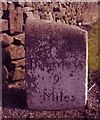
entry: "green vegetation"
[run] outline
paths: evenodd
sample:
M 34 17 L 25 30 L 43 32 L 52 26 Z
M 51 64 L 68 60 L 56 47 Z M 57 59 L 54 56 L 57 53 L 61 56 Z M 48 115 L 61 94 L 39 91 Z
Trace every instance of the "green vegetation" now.
M 89 45 L 89 70 L 92 71 L 99 71 L 100 73 L 100 64 L 99 66 L 100 60 L 100 40 L 99 42 L 100 38 L 100 21 L 99 21 L 93 25 L 91 30 L 88 35 L 89 37 L 89 43 L 88 41 Z

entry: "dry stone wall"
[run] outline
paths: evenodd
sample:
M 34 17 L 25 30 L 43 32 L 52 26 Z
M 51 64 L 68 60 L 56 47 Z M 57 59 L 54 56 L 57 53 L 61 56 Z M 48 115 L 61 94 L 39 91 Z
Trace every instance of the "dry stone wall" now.
M 74 2 L 76 3 L 65 2 L 67 3 L 63 3 L 55 2 L 57 3 L 47 2 L 21 2 L 21 0 L 16 1 L 18 2 L 14 2 L 3 0 L 0 3 L 0 39 L 2 42 L 2 58 L 3 68 L 2 66 L 3 72 L 3 80 L 9 80 L 11 81 L 20 80 L 24 79 L 25 67 L 25 51 L 24 46 L 25 36 L 24 29 L 27 18 L 31 17 L 32 18 L 38 19 L 42 19 L 59 22 L 66 24 L 75 25 L 79 25 L 80 22 L 82 26 L 83 25 L 89 25 L 93 23 L 97 20 L 98 14 L 98 4 L 96 3 L 86 3 L 84 2 L 80 3 Z

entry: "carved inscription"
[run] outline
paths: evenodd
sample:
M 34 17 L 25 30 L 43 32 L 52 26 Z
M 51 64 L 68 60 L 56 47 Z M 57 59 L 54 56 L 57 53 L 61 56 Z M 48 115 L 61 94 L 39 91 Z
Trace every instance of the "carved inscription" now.
M 71 66 L 73 66 L 74 68 L 73 72 L 74 71 L 79 67 L 81 70 L 83 67 L 83 61 L 81 59 L 82 56 L 80 56 L 80 60 L 79 61 L 78 56 L 79 58 L 78 53 L 72 53 L 76 55 L 75 57 L 74 55 L 72 56 L 68 54 L 66 56 L 67 58 L 64 58 L 59 61 L 57 59 L 53 59 L 53 61 L 49 61 L 48 63 L 48 59 L 46 62 L 45 60 L 45 63 L 42 61 L 35 59 L 37 60 L 33 59 L 30 59 L 30 63 L 32 68 L 34 69 L 38 67 L 42 70 L 44 70 L 45 66 L 47 69 L 48 73 L 51 73 L 49 72 L 58 68 L 66 69 L 70 69 Z M 34 53 L 33 55 L 34 51 L 33 50 L 30 54 L 31 57 L 32 55 L 32 58 L 36 58 L 37 56 L 34 57 Z M 68 56 L 70 58 L 70 62 L 69 60 L 68 58 L 67 60 Z
M 50 101 L 63 102 L 70 102 L 68 101 L 74 102 L 75 100 L 75 95 L 69 96 L 62 93 L 64 92 L 55 93 L 54 91 L 50 93 L 51 92 L 44 91 L 43 94 L 43 100 L 46 101 Z

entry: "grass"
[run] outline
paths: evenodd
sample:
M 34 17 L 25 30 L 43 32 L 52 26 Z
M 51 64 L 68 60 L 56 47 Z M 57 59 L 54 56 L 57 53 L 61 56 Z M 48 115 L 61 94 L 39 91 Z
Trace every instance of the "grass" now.
M 100 37 L 99 33 L 100 35 L 100 21 L 99 21 L 92 26 L 92 30 L 90 31 L 88 35 L 89 37 L 88 46 L 89 44 L 89 71 L 99 71 L 100 73 L 100 64 L 99 66 L 100 60 L 100 51 L 99 46 L 100 48 L 100 41 L 99 43 Z

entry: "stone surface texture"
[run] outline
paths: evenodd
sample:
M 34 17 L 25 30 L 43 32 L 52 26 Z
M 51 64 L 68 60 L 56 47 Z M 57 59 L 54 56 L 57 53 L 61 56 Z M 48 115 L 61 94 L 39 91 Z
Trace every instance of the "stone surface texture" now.
M 27 101 L 28 107 L 29 109 L 38 110 L 58 110 L 70 108 L 84 107 L 86 103 L 87 99 L 87 46 L 87 32 L 75 26 L 65 25 L 65 24 L 48 21 L 42 20 L 28 19 L 26 25 L 25 31 L 26 35 L 26 39 L 25 44 L 28 45 L 24 47 L 26 47 L 26 74 L 25 78 L 27 83 Z
M 14 77 L 13 75 L 13 80 L 23 80 L 25 77 L 24 73 L 25 75 L 25 70 L 21 69 L 21 67 L 17 68 L 15 68 Z
M 7 10 L 7 2 L 4 0 L 2 3 L 0 0 L 0 10 L 5 10 L 3 11 Z
M 5 33 L 1 34 L 0 35 L 0 40 L 5 42 L 9 44 L 9 46 L 12 42 L 13 44 L 13 38 L 12 37 Z
M 6 52 L 7 50 L 10 54 L 12 60 L 16 60 L 17 58 L 17 60 L 23 58 L 25 58 L 25 54 L 24 47 L 22 45 L 18 46 L 12 44 L 6 48 Z
M 8 21 L 5 19 L 0 19 L 0 32 L 3 31 L 3 32 L 8 30 Z
M 10 33 L 13 34 L 15 32 L 16 28 L 16 14 L 15 7 L 14 3 L 9 3 L 8 5 L 9 15 L 9 19 L 10 29 Z
M 61 23 L 73 25 L 79 25 L 80 22 L 81 24 L 80 28 L 81 27 L 84 28 L 91 27 L 89 26 L 97 20 L 98 12 L 98 7 L 97 3 L 95 3 L 89 2 L 91 3 L 85 2 L 78 3 L 74 2 L 70 3 L 71 2 L 62 3 L 56 2 L 35 2 L 23 0 L 17 0 L 17 2 L 16 2 L 13 0 L 9 1 L 5 0 L 1 0 L 0 3 L 0 33 L 0 37 L 2 41 L 2 45 L 3 49 L 6 49 L 6 47 L 10 47 L 13 45 L 16 47 L 10 48 L 10 50 L 10 54 L 8 54 L 9 51 L 7 51 L 9 58 L 9 62 L 7 62 L 8 61 L 8 59 L 6 60 L 4 60 L 8 63 L 5 64 L 3 63 L 5 65 L 9 73 L 9 69 L 13 70 L 17 67 L 20 67 L 21 65 L 21 68 L 25 67 L 24 57 L 23 59 L 20 55 L 20 57 L 17 57 L 16 51 L 15 48 L 18 48 L 19 53 L 24 53 L 25 33 L 24 35 L 26 21 L 29 17 L 32 18 L 39 19 L 43 19 L 58 22 L 56 23 Z M 13 61 L 12 57 L 13 55 L 14 59 Z M 23 61 L 24 62 L 19 62 L 19 61 Z M 11 78 L 7 78 L 10 79 L 11 81 Z M 22 46 L 22 47 L 19 46 L 23 45 Z M 84 27 L 85 26 L 87 27 Z

